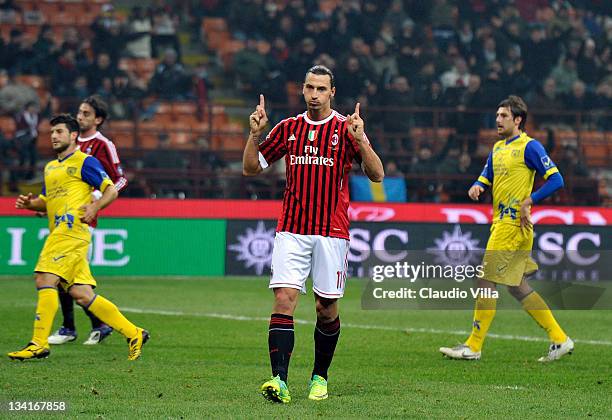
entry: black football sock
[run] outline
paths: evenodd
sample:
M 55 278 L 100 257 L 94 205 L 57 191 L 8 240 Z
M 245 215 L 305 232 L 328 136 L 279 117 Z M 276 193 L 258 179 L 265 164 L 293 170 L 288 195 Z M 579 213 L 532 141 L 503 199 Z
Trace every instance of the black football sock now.
M 62 326 L 73 331 L 76 330 L 74 320 L 74 302 L 72 296 L 61 287 L 58 287 L 59 298 L 63 317 L 63 321 Z
M 90 319 L 92 325 L 92 329 L 96 329 L 101 327 L 105 324 L 86 308 L 82 308 L 86 314 Z
M 333 357 L 340 333 L 340 321 L 338 316 L 335 320 L 328 323 L 323 323 L 318 320 L 314 330 L 315 352 L 314 366 L 312 375 L 318 375 L 327 380 L 329 367 L 332 361 Z
M 271 315 L 269 327 L 269 335 L 268 339 L 270 359 L 272 370 L 272 376 L 280 375 L 281 380 L 287 382 L 288 368 L 291 355 L 294 345 L 294 324 L 293 317 L 289 315 L 275 313 Z

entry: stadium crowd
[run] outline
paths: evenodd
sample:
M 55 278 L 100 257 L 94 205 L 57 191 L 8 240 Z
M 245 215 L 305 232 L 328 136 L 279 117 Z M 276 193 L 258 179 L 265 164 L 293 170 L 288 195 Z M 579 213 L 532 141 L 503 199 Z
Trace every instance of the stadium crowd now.
M 111 119 L 131 119 L 139 121 L 154 118 L 162 101 L 192 101 L 200 106 L 218 85 L 231 86 L 230 94 L 252 101 L 261 91 L 274 106 L 269 113 L 273 122 L 289 108 L 302 109 L 296 93 L 287 86 L 300 86 L 306 69 L 315 63 L 328 65 L 337 75 L 335 106 L 343 113 L 361 101 L 367 129 L 391 172 L 407 180 L 409 201 L 442 201 L 467 199 L 464 192 L 484 161 L 478 149 L 478 132 L 495 127 L 494 111 L 498 101 L 511 93 L 521 95 L 530 106 L 531 128 L 549 130 L 545 140 L 564 173 L 599 179 L 598 202 L 609 197 L 606 170 L 590 168 L 577 141 L 556 140 L 556 130 L 585 130 L 612 131 L 612 18 L 606 1 L 510 0 L 421 1 L 413 0 L 298 0 L 170 1 L 133 7 L 126 18 L 111 3 L 102 5 L 86 32 L 66 25 L 60 34 L 51 24 L 41 24 L 35 38 L 26 34 L 16 22 L 36 21 L 36 10 L 25 9 L 20 1 L 4 0 L 0 6 L 2 27 L 11 26 L 7 39 L 0 38 L 0 113 L 14 117 L 19 135 L 8 138 L 0 133 L 0 142 L 4 158 L 12 148 L 20 165 L 28 165 L 23 175 L 31 179 L 36 155 L 36 123 L 54 111 L 74 106 L 75 100 L 96 93 L 108 102 Z M 213 57 L 216 49 L 200 47 L 212 34 L 200 34 L 203 19 L 213 17 L 225 19 L 232 41 L 241 46 L 225 62 L 220 81 L 211 82 L 207 66 L 198 61 L 190 66 L 183 65 L 184 48 L 194 45 Z M 121 68 L 122 58 L 154 58 L 157 64 L 148 74 Z M 48 91 L 43 94 L 16 80 L 15 75 L 36 74 L 47 80 Z M 225 173 L 234 163 L 211 152 L 197 163 Z M 453 127 L 452 132 L 441 137 L 416 134 L 415 127 Z M 218 195 L 255 193 L 257 186 Z M 139 162 L 152 166 L 153 151 Z M 594 204 L 589 194 L 581 204 Z M 149 195 L 152 188 L 142 187 L 143 194 Z M 188 33 L 188 40 L 181 40 L 179 33 Z M 571 197 L 560 196 L 562 201 L 573 202 Z M 609 154 L 601 167 L 609 166 Z M 178 170 L 191 166 L 184 162 Z

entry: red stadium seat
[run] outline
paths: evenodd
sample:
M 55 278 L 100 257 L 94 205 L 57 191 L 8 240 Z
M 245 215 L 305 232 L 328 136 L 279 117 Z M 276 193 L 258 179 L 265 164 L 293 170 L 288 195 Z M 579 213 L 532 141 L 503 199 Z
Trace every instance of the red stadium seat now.
M 159 139 L 157 133 L 145 132 L 140 132 L 137 138 L 137 143 L 141 148 L 148 149 L 155 149 L 158 147 Z
M 175 102 L 171 104 L 173 115 L 197 115 L 197 105 L 193 102 Z
M 612 139 L 610 134 L 596 131 L 581 132 L 580 139 L 580 144 L 585 159 L 588 166 L 595 167 L 609 167 L 612 146 L 611 148 Z
M 227 23 L 225 19 L 221 17 L 207 17 L 202 20 L 202 28 L 205 32 L 207 34 L 215 32 L 220 32 L 227 31 Z
M 134 134 L 132 130 L 128 130 L 116 129 L 115 128 L 104 130 L 104 134 L 111 139 L 118 149 L 120 154 L 122 149 L 130 149 L 134 147 L 135 143 Z

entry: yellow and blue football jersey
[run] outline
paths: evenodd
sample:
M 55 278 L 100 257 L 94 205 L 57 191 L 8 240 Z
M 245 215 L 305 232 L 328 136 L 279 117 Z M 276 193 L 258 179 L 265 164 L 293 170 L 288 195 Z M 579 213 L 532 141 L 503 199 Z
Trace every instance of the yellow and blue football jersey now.
M 84 212 L 79 208 L 91 202 L 93 189 L 103 191 L 108 187 L 114 185 L 96 158 L 78 150 L 62 159 L 57 159 L 50 162 L 45 166 L 43 190 L 39 197 L 45 201 L 48 215 L 50 235 L 65 235 L 90 242 L 91 236 L 88 225 L 80 220 Z
M 492 186 L 492 191 L 494 211 L 493 223 L 506 223 L 520 226 L 520 204 L 531 194 L 536 172 L 546 179 L 553 174 L 559 172 L 555 164 L 547 154 L 541 143 L 522 132 L 519 136 L 496 142 L 484 168 L 476 183 L 486 186 Z

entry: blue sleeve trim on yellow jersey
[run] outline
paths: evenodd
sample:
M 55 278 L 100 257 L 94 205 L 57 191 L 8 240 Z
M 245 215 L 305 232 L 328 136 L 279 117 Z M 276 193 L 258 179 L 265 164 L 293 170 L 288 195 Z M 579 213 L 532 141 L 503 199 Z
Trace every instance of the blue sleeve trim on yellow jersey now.
M 549 197 L 556 191 L 564 186 L 564 182 L 563 178 L 559 172 L 557 172 L 552 174 L 544 184 L 535 192 L 531 194 L 531 196 L 533 203 L 537 203 Z
M 108 184 L 112 185 L 112 182 L 109 177 L 104 170 L 99 160 L 92 156 L 89 156 L 84 160 L 81 171 L 81 176 L 82 180 L 97 189 L 103 191 L 102 184 Z
M 46 185 L 43 179 L 41 194 L 39 195 L 46 196 Z
M 555 164 L 547 154 L 542 144 L 538 140 L 533 140 L 528 142 L 525 147 L 524 160 L 527 167 L 536 171 L 540 176 L 545 177 L 554 173 L 553 168 L 557 169 Z
M 492 152 L 490 152 L 488 156 L 487 161 L 479 177 L 477 182 L 481 182 L 486 185 L 491 185 L 493 182 L 493 173 L 492 156 Z
M 480 186 L 485 189 L 487 188 L 487 185 L 479 180 L 475 182 L 472 186 L 476 185 Z

